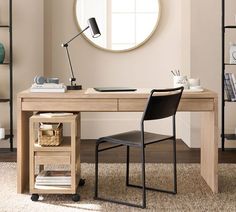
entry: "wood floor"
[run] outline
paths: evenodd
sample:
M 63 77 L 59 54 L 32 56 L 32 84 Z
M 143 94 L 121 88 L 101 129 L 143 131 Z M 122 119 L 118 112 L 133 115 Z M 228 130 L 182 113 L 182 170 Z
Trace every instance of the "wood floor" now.
M 172 146 L 171 142 L 167 141 L 161 143 L 152 145 L 146 148 L 146 162 L 151 163 L 168 163 L 172 162 Z M 177 163 L 200 163 L 200 149 L 191 149 L 186 146 L 182 140 L 177 140 Z M 126 150 L 124 146 L 120 148 L 114 149 L 100 153 L 100 162 L 115 163 L 122 163 L 126 161 Z M 95 149 L 95 140 L 83 140 L 81 143 L 81 161 L 88 163 L 94 163 L 95 153 L 94 155 Z M 219 163 L 236 163 L 236 149 L 232 150 L 227 150 L 223 152 L 219 149 Z M 0 162 L 16 162 L 16 150 L 13 152 L 11 152 L 7 149 L 0 149 Z M 131 151 L 130 162 L 140 162 L 140 151 L 131 147 Z

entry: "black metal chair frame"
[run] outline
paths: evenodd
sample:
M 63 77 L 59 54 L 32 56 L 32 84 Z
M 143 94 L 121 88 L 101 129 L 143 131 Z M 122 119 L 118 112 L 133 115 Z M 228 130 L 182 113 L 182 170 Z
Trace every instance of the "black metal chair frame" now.
M 152 90 L 145 110 L 142 117 L 141 122 L 141 140 L 140 145 L 123 144 L 124 143 L 109 147 L 105 148 L 99 149 L 100 144 L 108 142 L 107 139 L 109 137 L 104 137 L 97 140 L 96 144 L 95 165 L 95 191 L 94 200 L 100 200 L 130 206 L 142 208 L 146 208 L 146 190 L 150 190 L 154 191 L 163 192 L 171 194 L 177 194 L 177 180 L 176 157 L 176 120 L 175 116 L 183 90 L 183 86 L 179 88 L 155 90 L 157 89 Z M 101 197 L 98 196 L 98 154 L 101 152 L 120 147 L 127 146 L 126 172 L 126 186 L 138 188 L 142 189 L 142 205 L 125 202 Z M 145 174 L 145 147 L 148 145 L 163 141 L 172 139 L 173 143 L 173 158 L 174 186 L 173 191 L 165 190 L 156 188 L 146 187 Z M 170 117 L 172 116 L 172 121 L 173 135 L 169 137 L 149 143 L 145 143 L 144 132 L 144 122 L 150 120 L 155 120 Z M 178 99 L 177 100 L 174 106 L 173 114 L 169 115 L 170 114 L 162 114 L 163 117 L 152 117 L 153 113 L 152 110 L 150 115 L 150 105 L 153 98 L 155 98 L 153 94 L 156 93 L 166 93 L 168 92 L 174 92 L 174 94 L 167 94 L 170 96 L 176 95 Z M 142 167 L 142 185 L 134 185 L 129 182 L 129 174 L 130 152 L 130 147 L 136 147 L 141 148 L 142 152 L 141 157 L 142 163 L 141 161 Z M 157 112 L 157 116 L 160 116 L 160 114 Z M 158 110 L 158 108 L 155 109 Z

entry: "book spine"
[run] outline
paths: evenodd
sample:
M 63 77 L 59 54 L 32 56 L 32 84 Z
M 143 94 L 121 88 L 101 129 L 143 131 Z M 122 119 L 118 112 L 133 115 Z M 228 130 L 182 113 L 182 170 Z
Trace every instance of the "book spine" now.
M 226 85 L 228 89 L 230 97 L 231 102 L 232 101 L 235 101 L 235 97 L 232 85 L 230 80 L 229 73 L 225 73 L 225 77 Z
M 224 78 L 225 84 L 224 82 L 225 86 L 224 84 L 225 91 L 227 98 L 227 100 L 231 101 L 230 93 L 226 84 L 226 80 Z
M 236 87 L 236 79 L 234 74 L 232 72 L 232 78 L 234 85 L 235 89 Z
M 236 101 L 236 90 L 235 85 L 233 79 L 233 74 L 231 73 L 229 73 L 229 77 L 231 86 L 234 94 L 234 101 Z

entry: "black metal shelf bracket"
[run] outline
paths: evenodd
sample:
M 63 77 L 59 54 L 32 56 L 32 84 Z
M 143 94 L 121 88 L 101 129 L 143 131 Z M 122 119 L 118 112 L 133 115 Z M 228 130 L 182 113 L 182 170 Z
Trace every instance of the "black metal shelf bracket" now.
M 222 94 L 221 103 L 221 117 L 222 115 L 221 122 L 221 139 L 222 151 L 224 151 L 225 132 L 225 97 L 224 89 L 225 87 L 224 77 L 225 73 L 225 28 L 226 30 L 225 21 L 225 0 L 222 0 L 222 35 L 222 65 L 221 82 L 221 90 Z

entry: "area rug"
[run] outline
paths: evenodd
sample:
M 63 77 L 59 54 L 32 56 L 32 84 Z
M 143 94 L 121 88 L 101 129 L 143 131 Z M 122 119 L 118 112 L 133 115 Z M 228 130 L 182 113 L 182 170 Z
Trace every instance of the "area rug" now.
M 73 202 L 70 195 L 43 195 L 38 202 L 32 202 L 29 194 L 16 194 L 16 163 L 0 163 L 0 181 L 1 185 L 0 196 L 0 211 L 20 211 L 24 212 L 43 211 L 56 211 L 60 212 L 75 211 L 106 211 L 110 212 L 115 211 L 180 211 L 232 211 L 236 211 L 236 164 L 223 164 L 219 165 L 219 180 L 220 194 L 212 194 L 212 193 L 200 175 L 200 166 L 197 164 L 178 164 L 178 194 L 176 195 L 147 191 L 147 209 L 144 210 L 110 203 L 93 200 L 94 180 L 94 164 L 82 164 L 82 177 L 86 179 L 86 184 L 82 187 L 78 189 L 82 199 L 78 202 Z M 99 173 L 100 177 L 99 186 L 101 190 L 100 195 L 111 198 L 140 203 L 141 197 L 141 193 L 139 189 L 125 188 L 125 164 L 101 164 Z M 148 185 L 157 187 L 171 189 L 173 180 L 171 177 L 172 169 L 171 164 L 147 164 L 146 168 L 147 180 Z M 140 182 L 140 164 L 131 164 L 130 173 L 130 181 L 136 184 Z

